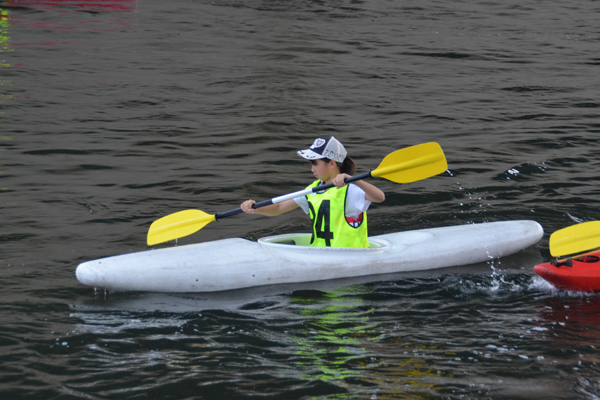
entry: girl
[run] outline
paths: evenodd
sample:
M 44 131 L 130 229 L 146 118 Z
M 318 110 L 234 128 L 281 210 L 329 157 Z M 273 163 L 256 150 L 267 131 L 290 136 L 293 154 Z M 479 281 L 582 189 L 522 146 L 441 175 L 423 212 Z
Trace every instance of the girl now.
M 373 185 L 363 181 L 357 181 L 348 185 L 343 181 L 355 173 L 356 166 L 353 160 L 347 156 L 347 152 L 342 144 L 333 136 L 328 139 L 317 138 L 309 149 L 298 151 L 300 156 L 310 161 L 312 165 L 311 169 L 317 180 L 306 188 L 312 188 L 332 182 L 336 187 L 320 192 L 256 209 L 252 208 L 255 200 L 248 200 L 241 204 L 241 208 L 245 213 L 275 216 L 291 211 L 299 207 L 312 219 L 312 231 L 311 246 L 346 247 L 369 247 L 368 238 L 366 212 L 372 202 L 378 203 L 385 200 L 385 194 L 379 189 Z

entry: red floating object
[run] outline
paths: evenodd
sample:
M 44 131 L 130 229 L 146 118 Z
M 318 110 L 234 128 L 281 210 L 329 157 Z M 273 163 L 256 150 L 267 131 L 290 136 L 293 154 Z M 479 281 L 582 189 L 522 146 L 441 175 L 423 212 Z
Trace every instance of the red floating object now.
M 571 258 L 567 258 L 534 266 L 534 271 L 540 276 L 558 289 L 585 292 L 593 292 L 600 291 L 600 251 L 596 251 Z

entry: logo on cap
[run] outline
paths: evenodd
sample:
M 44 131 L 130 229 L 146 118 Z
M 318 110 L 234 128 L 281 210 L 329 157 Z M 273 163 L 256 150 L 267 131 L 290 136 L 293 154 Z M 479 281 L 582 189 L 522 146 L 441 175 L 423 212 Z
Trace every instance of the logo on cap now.
M 311 160 L 326 158 L 333 160 L 340 163 L 343 162 L 346 157 L 347 153 L 343 146 L 335 137 L 331 136 L 329 139 L 317 138 L 309 149 L 297 151 L 299 155 L 306 159 Z
M 322 146 L 326 143 L 326 140 L 321 138 L 317 138 L 311 146 L 311 147 L 309 148 L 314 149 L 318 148 Z

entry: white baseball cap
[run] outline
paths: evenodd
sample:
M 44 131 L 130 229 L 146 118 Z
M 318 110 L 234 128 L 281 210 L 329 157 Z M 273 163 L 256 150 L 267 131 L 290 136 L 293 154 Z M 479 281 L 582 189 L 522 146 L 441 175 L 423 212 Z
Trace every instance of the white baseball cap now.
M 327 158 L 335 161 L 339 163 L 343 162 L 347 155 L 347 152 L 344 147 L 335 137 L 331 136 L 329 139 L 317 138 L 309 149 L 301 150 L 297 153 L 302 157 L 308 160 L 313 160 Z

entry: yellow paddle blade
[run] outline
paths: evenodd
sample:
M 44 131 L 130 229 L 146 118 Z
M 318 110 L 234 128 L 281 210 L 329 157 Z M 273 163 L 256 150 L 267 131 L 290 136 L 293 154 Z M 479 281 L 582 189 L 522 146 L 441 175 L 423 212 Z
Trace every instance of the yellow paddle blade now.
M 431 142 L 413 146 L 395 151 L 384 158 L 376 170 L 371 171 L 371 176 L 384 178 L 397 183 L 408 183 L 428 178 L 443 172 L 447 170 L 447 164 L 445 156 L 439 144 L 434 142 Z
M 552 256 L 563 256 L 583 252 L 600 247 L 600 221 L 592 221 L 575 225 L 556 231 L 550 236 L 549 247 Z
M 152 245 L 176 239 L 190 235 L 201 229 L 209 223 L 215 220 L 215 215 L 210 215 L 198 210 L 186 210 L 180 212 L 174 213 L 154 221 L 150 226 L 147 238 L 148 245 Z

